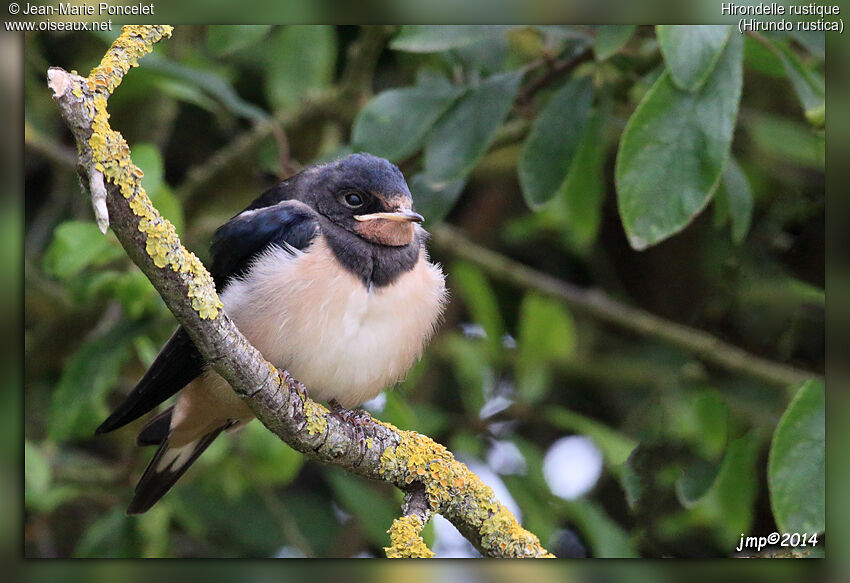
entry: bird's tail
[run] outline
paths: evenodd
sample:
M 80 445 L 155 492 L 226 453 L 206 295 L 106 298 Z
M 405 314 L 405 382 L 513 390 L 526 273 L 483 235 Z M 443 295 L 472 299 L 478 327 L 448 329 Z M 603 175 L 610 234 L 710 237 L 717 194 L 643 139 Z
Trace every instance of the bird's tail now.
M 163 437 L 158 449 L 135 488 L 135 494 L 126 511 L 128 515 L 140 514 L 149 510 L 176 482 L 223 430 L 227 429 L 233 422 L 229 422 L 187 444 L 177 447 L 171 447 L 167 434 Z

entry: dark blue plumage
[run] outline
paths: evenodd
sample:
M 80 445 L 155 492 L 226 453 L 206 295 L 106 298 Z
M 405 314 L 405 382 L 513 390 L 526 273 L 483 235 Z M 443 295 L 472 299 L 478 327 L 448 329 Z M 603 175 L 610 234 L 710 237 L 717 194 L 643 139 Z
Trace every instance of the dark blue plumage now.
M 316 215 L 309 207 L 297 201 L 291 200 L 277 203 L 272 206 L 245 211 L 232 219 L 216 231 L 211 249 L 214 260 L 210 270 L 218 289 L 223 289 L 229 279 L 244 274 L 253 259 L 260 253 L 272 245 L 299 250 L 305 249 L 316 235 L 319 227 Z

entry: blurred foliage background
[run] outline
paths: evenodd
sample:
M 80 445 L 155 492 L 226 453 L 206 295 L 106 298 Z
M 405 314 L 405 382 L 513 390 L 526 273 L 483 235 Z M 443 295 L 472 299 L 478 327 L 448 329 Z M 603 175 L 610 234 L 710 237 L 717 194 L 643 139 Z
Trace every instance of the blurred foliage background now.
M 212 231 L 276 181 L 311 163 L 365 150 L 399 163 L 433 234 L 432 255 L 448 272 L 452 300 L 439 335 L 404 384 L 365 405 L 377 417 L 442 441 L 486 481 L 527 527 L 560 557 L 708 557 L 736 555 L 740 537 L 786 531 L 822 535 L 799 554 L 823 554 L 824 486 L 824 122 L 823 34 L 801 32 L 740 35 L 730 27 L 518 26 L 181 26 L 131 73 L 109 102 L 112 126 L 124 134 L 156 207 L 177 226 L 186 246 L 206 261 Z M 392 488 L 305 461 L 255 421 L 238 435 L 218 440 L 172 492 L 146 515 L 129 518 L 122 513 L 151 452 L 134 446 L 136 426 L 94 439 L 93 430 L 137 381 L 175 327 L 170 313 L 112 236 L 100 236 L 74 173 L 75 149 L 45 86 L 50 65 L 86 72 L 97 63 L 116 33 L 27 34 L 26 38 L 25 423 L 26 493 L 25 554 L 32 557 L 380 556 L 402 495 Z M 549 296 L 541 273 L 582 288 L 602 290 L 620 306 L 632 306 L 661 317 L 664 331 L 675 322 L 748 351 L 733 371 L 672 343 L 656 328 L 609 318 Z M 439 517 L 424 534 L 439 556 L 475 556 L 475 550 Z M 475 260 L 480 245 L 536 270 L 523 286 Z M 794 373 L 771 379 L 758 372 L 758 358 L 794 367 Z

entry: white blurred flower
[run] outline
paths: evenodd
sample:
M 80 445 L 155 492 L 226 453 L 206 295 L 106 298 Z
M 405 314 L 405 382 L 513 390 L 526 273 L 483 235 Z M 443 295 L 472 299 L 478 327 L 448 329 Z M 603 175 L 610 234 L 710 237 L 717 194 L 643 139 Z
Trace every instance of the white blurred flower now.
M 470 542 L 460 534 L 454 526 L 447 520 L 440 515 L 434 515 L 432 521 L 434 525 L 435 539 L 432 550 L 435 554 L 435 558 L 475 558 L 481 556 Z
M 351 515 L 342 509 L 337 503 L 332 501 L 331 503 L 332 511 L 339 523 L 343 524 L 347 522 L 351 519 Z
M 527 466 L 526 461 L 523 455 L 517 446 L 511 441 L 494 440 L 491 445 L 488 451 L 486 460 L 488 465 L 496 472 L 503 475 L 507 475 L 511 474 L 522 475 L 526 474 Z
M 479 415 L 480 419 L 486 419 L 495 415 L 513 405 L 514 401 L 504 396 L 498 395 L 486 401 L 480 410 Z
M 578 498 L 591 490 L 598 480 L 602 472 L 603 458 L 601 452 L 590 437 L 575 435 L 562 438 L 553 443 L 545 455 L 543 462 L 543 475 L 551 491 L 556 495 L 567 500 Z
M 460 324 L 461 329 L 464 336 L 472 338 L 487 338 L 486 332 L 483 326 L 479 324 L 475 323 L 469 323 L 465 322 Z
M 517 342 L 515 338 L 509 334 L 504 334 L 502 338 L 502 344 L 505 349 L 513 350 L 517 348 Z

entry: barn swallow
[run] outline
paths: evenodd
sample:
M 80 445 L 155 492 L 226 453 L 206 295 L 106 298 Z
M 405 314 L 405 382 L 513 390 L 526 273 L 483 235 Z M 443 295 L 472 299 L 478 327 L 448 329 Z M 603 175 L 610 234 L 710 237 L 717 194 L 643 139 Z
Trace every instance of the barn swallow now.
M 386 160 L 366 154 L 353 154 L 329 164 L 312 166 L 273 187 L 216 231 L 213 239 L 211 272 L 226 312 L 249 341 L 275 366 L 288 371 L 306 386 L 310 397 L 349 408 L 372 398 L 402 378 L 420 356 L 442 313 L 447 295 L 441 266 L 430 262 L 424 245 L 428 234 L 419 224 L 424 218 L 415 212 L 410 192 L 400 169 Z M 254 415 L 223 378 L 206 363 L 183 328 L 178 328 L 128 397 L 96 430 L 97 434 L 116 430 L 145 414 L 179 392 L 176 403 L 152 418 L 138 434 L 137 444 L 159 446 L 137 486 L 127 514 L 144 513 L 165 494 L 220 433 L 247 424 Z

